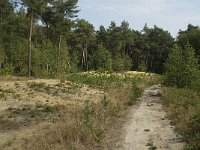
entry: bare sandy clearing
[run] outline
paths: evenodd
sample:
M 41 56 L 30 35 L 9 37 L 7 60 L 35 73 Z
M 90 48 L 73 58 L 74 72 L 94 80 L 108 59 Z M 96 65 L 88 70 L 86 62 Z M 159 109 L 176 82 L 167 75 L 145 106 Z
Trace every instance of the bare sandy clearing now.
M 46 128 L 55 122 L 58 117 L 57 114 L 57 106 L 64 106 L 67 108 L 72 109 L 83 104 L 88 100 L 94 102 L 100 101 L 104 96 L 104 92 L 90 87 L 85 85 L 80 85 L 67 81 L 62 83 L 58 80 L 51 79 L 51 80 L 46 79 L 42 79 L 22 80 L 24 79 L 17 80 L 6 78 L 5 80 L 1 77 L 0 84 L 0 145 L 0 149 L 20 149 L 20 144 L 26 142 L 26 139 L 30 136 L 32 136 L 38 132 L 42 132 L 43 128 Z

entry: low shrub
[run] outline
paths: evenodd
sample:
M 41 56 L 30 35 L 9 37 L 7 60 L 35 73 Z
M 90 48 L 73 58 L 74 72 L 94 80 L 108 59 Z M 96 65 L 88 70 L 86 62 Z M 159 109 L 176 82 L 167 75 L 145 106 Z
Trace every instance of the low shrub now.
M 143 91 L 139 88 L 133 83 L 132 87 L 132 91 L 131 89 L 132 93 L 131 96 L 127 102 L 125 103 L 129 106 L 134 105 L 137 101 L 140 96 L 141 96 L 142 92 Z
M 179 133 L 183 136 L 186 143 L 185 149 L 190 150 L 199 150 L 200 148 L 200 97 L 197 93 L 197 92 L 190 89 L 181 89 L 172 88 L 168 89 L 163 89 L 163 98 L 165 106 L 170 118 L 171 118 L 175 125 L 178 132 Z
M 14 68 L 12 64 L 5 64 L 5 66 L 1 69 L 0 70 L 0 76 L 11 76 L 15 73 L 13 71 L 14 69 Z

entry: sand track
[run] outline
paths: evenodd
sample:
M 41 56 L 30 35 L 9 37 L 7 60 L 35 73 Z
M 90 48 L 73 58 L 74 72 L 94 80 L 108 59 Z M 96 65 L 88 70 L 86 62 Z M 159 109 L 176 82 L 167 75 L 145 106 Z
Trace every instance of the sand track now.
M 124 127 L 125 134 L 124 135 L 124 141 L 122 145 L 124 145 L 119 149 L 128 150 L 151 150 L 155 149 L 162 150 L 182 150 L 184 145 L 181 141 L 181 136 L 177 135 L 174 131 L 174 126 L 171 125 L 169 120 L 166 118 L 166 114 L 163 109 L 160 96 L 160 87 L 158 86 L 154 86 L 144 91 L 143 95 L 142 95 L 140 103 L 134 108 L 130 111 L 130 113 L 128 117 L 128 120 Z

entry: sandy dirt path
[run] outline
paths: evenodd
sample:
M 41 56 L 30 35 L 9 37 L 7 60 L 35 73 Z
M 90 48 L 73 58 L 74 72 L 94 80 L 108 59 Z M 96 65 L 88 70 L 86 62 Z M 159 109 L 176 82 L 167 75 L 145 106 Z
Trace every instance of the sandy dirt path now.
M 160 87 L 158 86 L 154 86 L 144 91 L 143 95 L 140 102 L 136 108 L 133 108 L 130 113 L 128 117 L 128 120 L 124 127 L 125 132 L 123 146 L 118 149 L 127 150 L 156 150 L 154 149 L 163 150 L 182 150 L 184 145 L 181 141 L 181 136 L 177 135 L 174 131 L 174 126 L 171 125 L 169 120 L 166 118 L 166 114 L 163 109 L 160 97 Z

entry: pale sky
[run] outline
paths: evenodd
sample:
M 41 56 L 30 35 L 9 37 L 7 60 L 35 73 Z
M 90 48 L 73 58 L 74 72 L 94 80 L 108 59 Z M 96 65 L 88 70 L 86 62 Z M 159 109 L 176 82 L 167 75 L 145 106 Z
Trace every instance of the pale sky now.
M 200 0 L 79 0 L 78 5 L 80 10 L 79 14 L 79 18 L 85 19 L 94 25 L 97 30 L 100 25 L 104 25 L 106 28 L 109 27 L 111 21 L 115 21 L 119 25 L 124 20 L 129 22 L 131 28 L 139 31 L 143 29 L 145 23 L 147 23 L 148 27 L 153 27 L 153 25 L 157 25 L 157 26 L 169 31 L 175 38 L 179 30 L 179 29 L 184 30 L 187 28 L 188 23 L 195 25 L 200 25 Z

